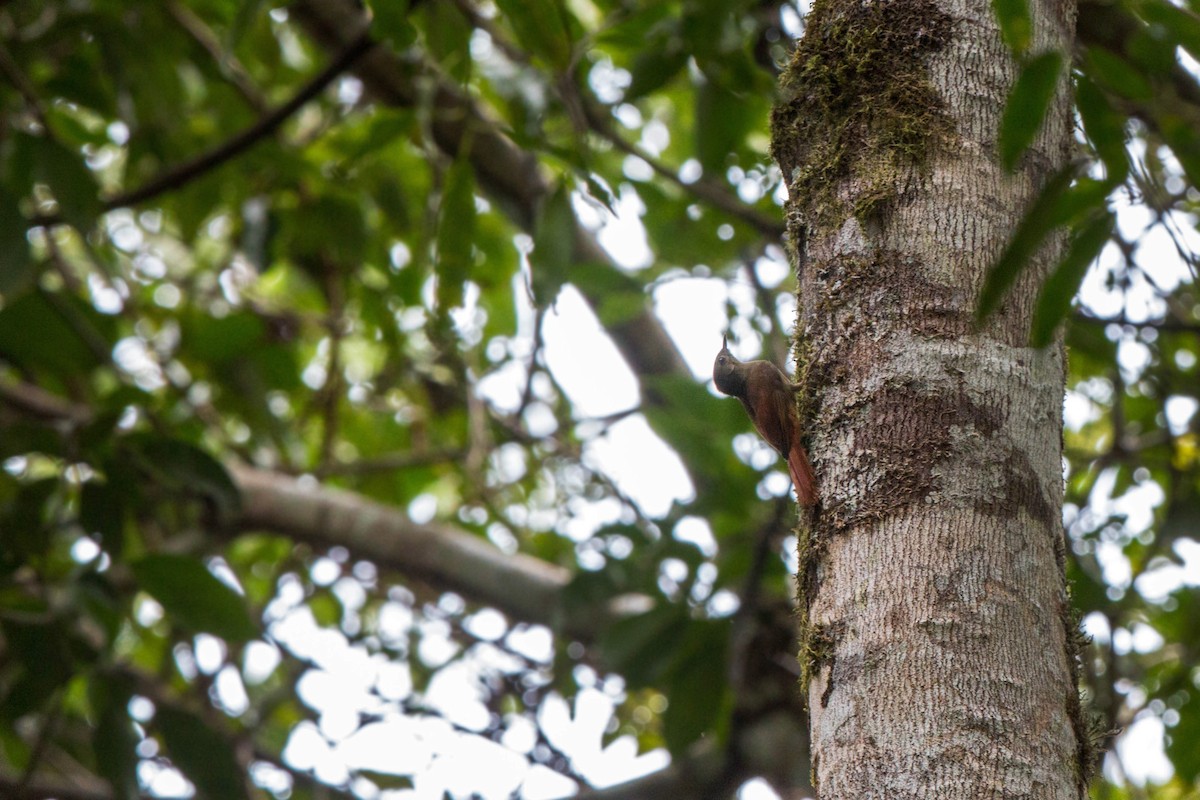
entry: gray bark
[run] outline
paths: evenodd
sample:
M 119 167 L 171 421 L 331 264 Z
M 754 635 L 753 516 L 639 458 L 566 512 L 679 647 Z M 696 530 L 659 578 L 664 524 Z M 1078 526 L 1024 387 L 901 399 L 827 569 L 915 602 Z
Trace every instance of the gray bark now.
M 1044 248 L 995 319 L 978 329 L 972 319 L 983 276 L 1048 175 L 1065 163 L 1070 142 L 1070 107 L 1065 72 L 1043 130 L 1013 176 L 998 165 L 995 140 L 1000 115 L 1016 72 L 986 0 L 904 1 L 873 5 L 831 0 L 815 8 L 805 37 L 840 37 L 882 19 L 900 56 L 904 82 L 923 72 L 933 103 L 927 138 L 889 140 L 880 114 L 919 116 L 931 111 L 897 91 L 895 105 L 829 121 L 823 138 L 809 120 L 822 87 L 796 63 L 819 56 L 833 70 L 852 56 L 823 44 L 803 43 L 791 69 L 791 99 L 776 112 L 775 151 L 789 179 L 789 233 L 804 244 L 797 254 L 800 314 L 797 334 L 804 410 L 823 501 L 802 535 L 801 607 L 815 783 L 822 798 L 1079 798 L 1085 795 L 1087 748 L 1075 685 L 1073 631 L 1063 567 L 1061 415 L 1065 360 L 1061 343 L 1039 351 L 1026 346 L 1036 290 L 1061 251 L 1061 239 Z M 1034 52 L 1070 46 L 1075 9 L 1072 0 L 1034 0 Z M 811 178 L 836 160 L 838 137 L 852 128 L 860 149 L 826 171 L 826 189 Z

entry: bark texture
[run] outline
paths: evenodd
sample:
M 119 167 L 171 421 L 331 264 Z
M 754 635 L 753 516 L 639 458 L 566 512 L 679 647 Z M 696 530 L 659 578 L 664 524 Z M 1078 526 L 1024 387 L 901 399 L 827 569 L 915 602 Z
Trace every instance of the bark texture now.
M 818 0 L 784 81 L 785 95 L 773 118 L 774 153 L 789 180 L 789 230 L 796 247 L 800 314 L 797 336 L 803 411 L 822 499 L 801 539 L 802 660 L 808 682 L 814 782 L 821 798 L 1078 798 L 1084 796 L 1089 750 L 1077 696 L 1074 633 L 1063 569 L 1061 425 L 1065 357 L 1061 345 L 1037 351 L 1026 346 L 1036 289 L 1062 248 L 1058 240 L 1040 253 L 999 314 L 981 329 L 972 320 L 982 278 L 1046 178 L 1067 160 L 1071 118 L 1066 73 L 1042 131 L 1015 174 L 1004 173 L 996 157 L 997 124 L 1017 68 L 1000 38 L 988 0 Z M 1032 0 L 1034 51 L 1069 48 L 1074 26 L 1073 0 Z

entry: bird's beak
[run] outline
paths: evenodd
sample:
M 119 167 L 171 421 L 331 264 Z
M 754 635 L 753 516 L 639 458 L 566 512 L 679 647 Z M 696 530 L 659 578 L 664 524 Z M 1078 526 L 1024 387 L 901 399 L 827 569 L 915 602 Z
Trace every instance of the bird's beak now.
M 723 335 L 723 340 L 722 349 L 728 349 L 727 346 L 727 335 Z

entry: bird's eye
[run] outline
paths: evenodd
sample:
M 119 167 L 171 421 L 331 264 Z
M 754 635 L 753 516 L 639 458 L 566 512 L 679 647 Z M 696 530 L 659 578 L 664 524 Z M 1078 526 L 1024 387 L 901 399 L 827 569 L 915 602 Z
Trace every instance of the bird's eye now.
M 719 363 L 723 364 L 727 361 L 726 360 L 725 356 L 720 356 L 718 360 Z

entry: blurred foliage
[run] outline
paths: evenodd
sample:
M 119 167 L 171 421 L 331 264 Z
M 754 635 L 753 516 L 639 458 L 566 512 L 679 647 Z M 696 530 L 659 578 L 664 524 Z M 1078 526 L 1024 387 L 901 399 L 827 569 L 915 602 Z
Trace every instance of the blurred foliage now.
M 679 282 L 716 282 L 732 332 L 782 363 L 792 319 L 785 295 L 779 172 L 765 157 L 775 72 L 801 16 L 791 4 L 732 1 L 371 0 L 373 53 L 354 43 L 355 4 L 218 0 L 13 0 L 0 4 L 0 652 L 0 791 L 74 785 L 98 798 L 175 793 L 184 777 L 201 797 L 377 797 L 381 791 L 443 791 L 431 766 L 471 740 L 502 742 L 529 776 L 546 767 L 582 784 L 590 778 L 555 739 L 554 710 L 598 693 L 616 708 L 603 737 L 682 755 L 697 741 L 730 743 L 738 725 L 779 706 L 797 715 L 790 620 L 791 513 L 778 465 L 737 437 L 750 429 L 738 404 L 717 398 L 644 334 L 655 302 Z M 1087 657 L 1088 692 L 1106 730 L 1160 721 L 1173 774 L 1164 788 L 1129 788 L 1112 756 L 1096 796 L 1194 796 L 1200 764 L 1199 655 L 1197 411 L 1200 305 L 1193 290 L 1200 94 L 1181 54 L 1200 55 L 1196 9 L 1155 0 L 1086 9 L 1075 54 L 1035 53 L 1020 0 L 1002 0 L 995 7 L 1021 70 L 997 148 L 1013 164 L 1032 138 L 1058 70 L 1074 65 L 1081 166 L 1052 185 L 997 267 L 993 303 L 1054 225 L 1070 226 L 1074 245 L 1046 289 L 1033 335 L 1045 339 L 1070 315 L 1068 526 L 1075 597 L 1096 640 Z M 554 634 L 356 552 L 347 531 L 292 538 L 286 528 L 248 525 L 232 463 L 303 477 L 567 569 L 561 619 L 579 619 L 619 598 L 638 597 L 638 610 L 589 635 Z M 590 418 L 549 368 L 542 329 L 566 286 L 581 294 L 634 369 L 641 404 Z M 597 461 L 597 444 L 633 419 L 644 419 L 687 468 L 695 497 L 648 514 Z M 463 737 L 387 766 L 353 760 L 348 742 L 406 720 Z M 594 241 L 616 207 L 639 215 L 651 256 L 646 264 L 617 265 Z M 383 52 L 411 91 L 390 93 L 327 64 L 361 65 Z M 1089 303 L 1072 312 L 1070 298 L 1098 252 Z M 320 686 L 357 685 L 352 703 Z M 466 696 L 447 705 L 439 684 Z

